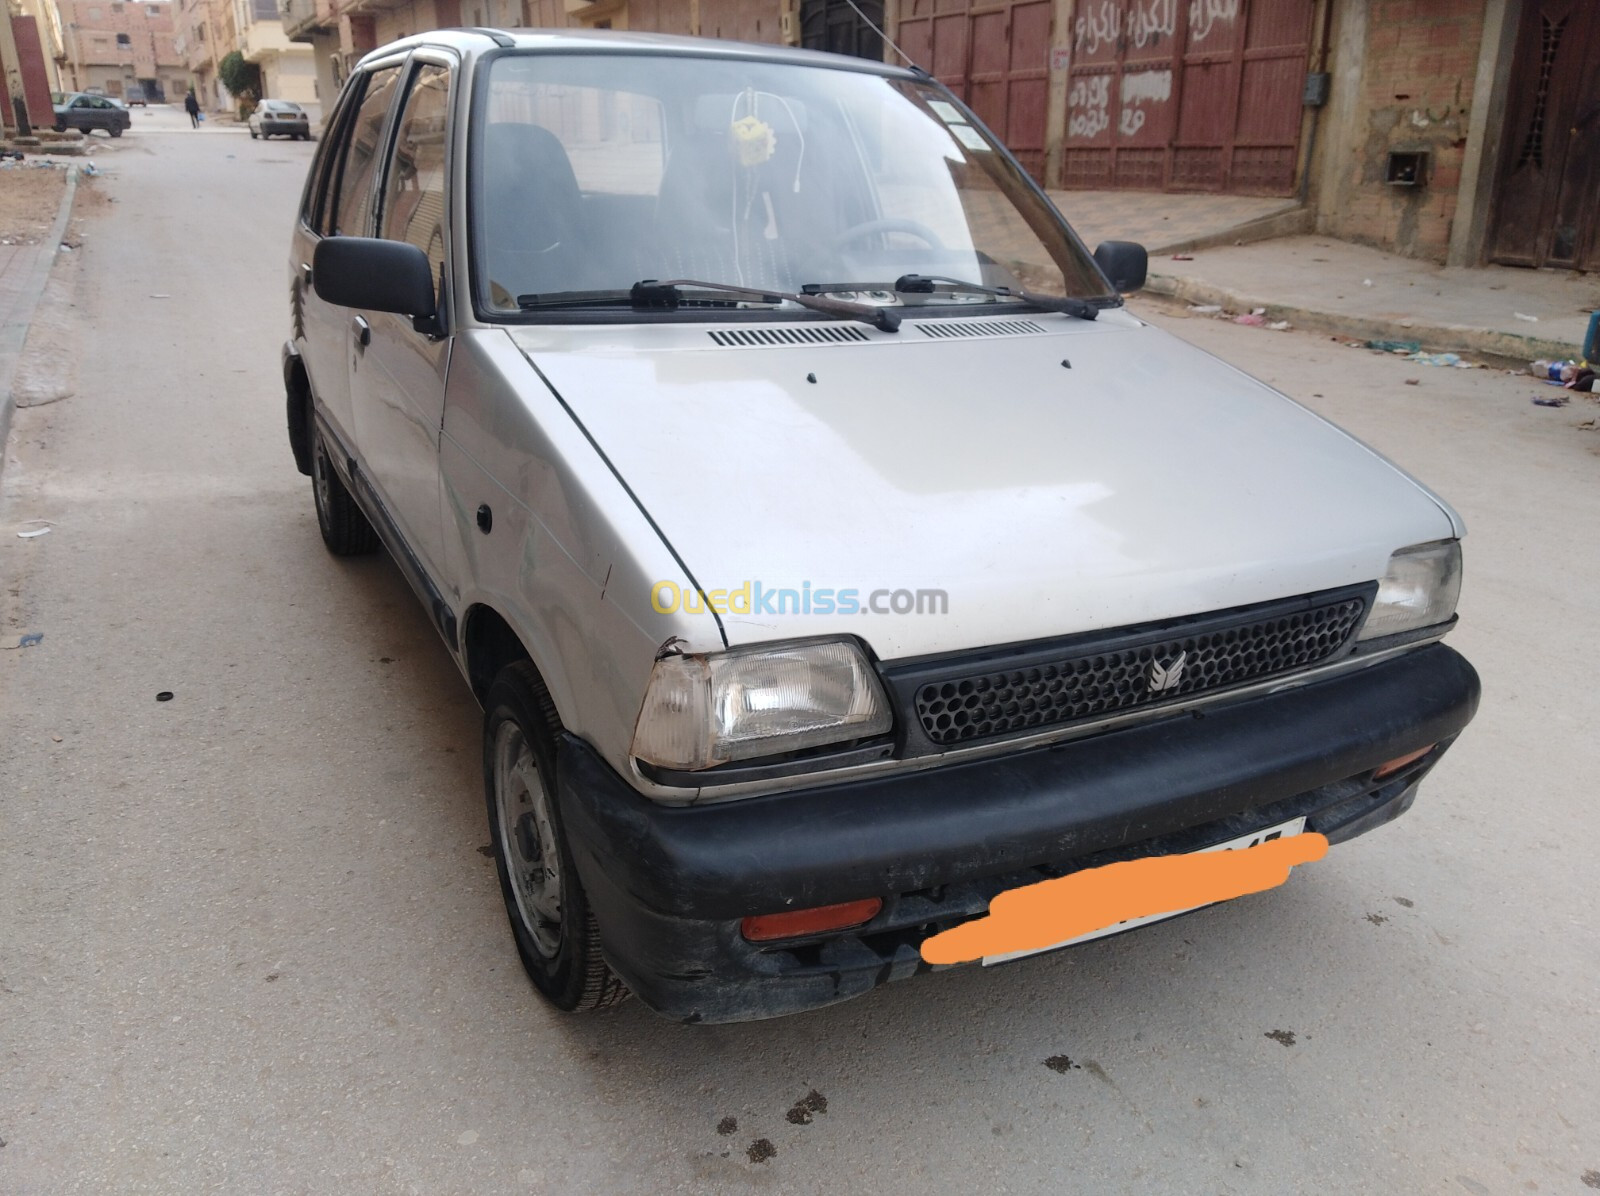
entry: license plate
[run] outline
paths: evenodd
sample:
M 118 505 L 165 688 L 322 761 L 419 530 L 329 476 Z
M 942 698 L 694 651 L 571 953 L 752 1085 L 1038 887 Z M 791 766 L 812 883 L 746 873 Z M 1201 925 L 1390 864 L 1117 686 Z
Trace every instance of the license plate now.
M 982 965 L 990 966 L 1033 955 L 1056 950 L 1176 917 L 1202 907 L 1195 906 L 1131 919 L 1049 945 L 982 957 Z M 1306 818 L 1302 816 L 1261 830 L 1201 849 L 1200 853 L 1246 849 L 1269 841 L 1300 835 L 1304 830 Z

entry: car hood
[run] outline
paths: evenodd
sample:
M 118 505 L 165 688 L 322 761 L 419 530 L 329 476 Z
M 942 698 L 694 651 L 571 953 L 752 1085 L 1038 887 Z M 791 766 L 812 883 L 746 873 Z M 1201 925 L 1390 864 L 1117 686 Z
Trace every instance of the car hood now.
M 892 336 L 853 324 L 653 325 L 513 328 L 511 336 L 589 434 L 703 590 L 752 594 L 720 617 L 729 644 L 843 633 L 861 636 L 883 660 L 1010 643 L 1216 610 L 1377 579 L 1395 548 L 1457 534 L 1458 522 L 1443 504 L 1403 472 L 1320 417 L 1220 361 L 1120 311 L 1092 323 L 1062 317 L 909 320 Z M 779 341 L 801 329 L 850 339 L 797 345 Z M 847 590 L 885 612 L 853 611 L 837 592 Z M 919 591 L 943 591 L 916 609 L 896 614 Z

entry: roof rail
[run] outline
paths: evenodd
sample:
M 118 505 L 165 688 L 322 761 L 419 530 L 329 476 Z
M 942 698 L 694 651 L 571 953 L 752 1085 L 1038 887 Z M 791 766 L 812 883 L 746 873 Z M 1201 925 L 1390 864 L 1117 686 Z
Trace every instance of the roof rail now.
M 500 29 L 485 27 L 464 27 L 462 31 L 476 33 L 489 37 L 499 48 L 510 48 L 515 46 L 515 41 L 509 34 Z

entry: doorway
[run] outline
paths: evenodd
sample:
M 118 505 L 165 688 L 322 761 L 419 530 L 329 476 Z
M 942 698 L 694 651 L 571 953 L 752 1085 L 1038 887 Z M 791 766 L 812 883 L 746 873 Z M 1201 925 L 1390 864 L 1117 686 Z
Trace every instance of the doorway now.
M 854 7 L 845 0 L 803 0 L 800 7 L 801 43 L 804 48 L 854 56 L 879 61 L 884 59 L 884 42 L 878 30 L 883 28 L 884 8 L 883 0 L 858 0 Z
M 1600 271 L 1600 6 L 1592 0 L 1525 0 L 1514 56 L 1496 196 L 1491 258 L 1500 264 Z

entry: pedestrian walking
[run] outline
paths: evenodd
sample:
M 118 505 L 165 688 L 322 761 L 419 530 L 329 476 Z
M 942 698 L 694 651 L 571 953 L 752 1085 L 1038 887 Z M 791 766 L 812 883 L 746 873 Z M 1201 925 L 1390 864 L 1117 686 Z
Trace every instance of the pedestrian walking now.
M 184 103 L 184 107 L 191 119 L 191 127 L 198 128 L 200 112 L 200 106 L 195 92 L 191 89 L 187 94 Z

